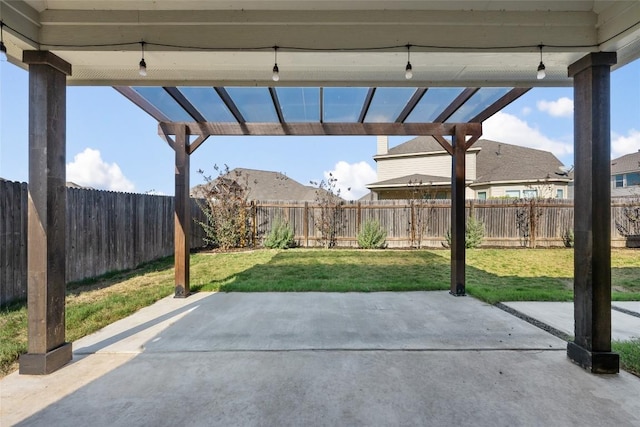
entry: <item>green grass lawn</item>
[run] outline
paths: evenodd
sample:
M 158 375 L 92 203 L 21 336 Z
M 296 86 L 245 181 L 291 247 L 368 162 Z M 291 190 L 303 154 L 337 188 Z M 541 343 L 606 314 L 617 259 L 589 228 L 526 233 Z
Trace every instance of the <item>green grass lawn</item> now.
M 292 250 L 260 250 L 244 252 L 194 254 L 191 258 L 191 287 L 193 291 L 254 292 L 294 291 L 351 292 L 437 290 L 449 290 L 449 250 L 344 250 L 296 249 Z M 469 294 L 489 303 L 519 300 L 555 301 L 570 301 L 572 297 L 573 251 L 564 249 L 525 250 L 521 249 L 481 249 L 467 251 L 467 290 Z M 110 274 L 97 279 L 69 285 L 66 306 L 67 340 L 74 341 L 138 310 L 173 292 L 173 271 L 171 259 L 163 259 L 129 272 Z M 0 373 L 5 374 L 16 368 L 17 355 L 26 352 L 26 306 L 23 302 L 0 310 Z M 612 251 L 612 299 L 617 300 L 640 300 L 640 252 L 625 249 Z M 615 343 L 624 363 L 635 363 L 635 372 L 640 372 L 640 342 Z

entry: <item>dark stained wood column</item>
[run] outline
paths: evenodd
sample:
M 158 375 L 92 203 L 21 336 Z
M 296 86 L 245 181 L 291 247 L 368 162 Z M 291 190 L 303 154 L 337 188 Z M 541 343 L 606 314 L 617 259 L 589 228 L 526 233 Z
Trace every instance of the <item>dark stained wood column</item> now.
M 190 181 L 189 177 L 190 169 L 189 142 L 189 134 L 186 126 L 182 126 L 176 134 L 174 143 L 175 157 L 175 233 L 174 241 L 175 257 L 175 298 L 184 298 L 188 296 L 190 292 L 190 230 L 192 218 L 190 206 Z
M 466 262 L 465 233 L 466 222 L 465 207 L 466 151 L 466 136 L 463 126 L 457 126 L 452 141 L 453 148 L 452 171 L 451 225 L 452 223 L 451 240 L 451 281 L 450 294 L 457 296 L 464 296 L 466 292 L 465 289 L 465 266 Z
M 610 66 L 616 63 L 616 53 L 600 52 L 587 55 L 569 67 L 569 76 L 574 79 L 575 210 L 574 231 L 575 238 L 574 261 L 574 295 L 575 341 L 568 344 L 568 355 L 571 360 L 594 373 L 619 373 L 619 355 L 611 352 L 611 236 L 610 139 Z
M 29 167 L 28 240 L 28 353 L 21 356 L 19 362 L 19 374 L 41 375 L 52 373 L 72 359 L 72 344 L 65 342 L 65 338 L 66 204 L 66 76 L 71 74 L 71 65 L 48 51 L 23 51 L 23 62 L 29 65 Z

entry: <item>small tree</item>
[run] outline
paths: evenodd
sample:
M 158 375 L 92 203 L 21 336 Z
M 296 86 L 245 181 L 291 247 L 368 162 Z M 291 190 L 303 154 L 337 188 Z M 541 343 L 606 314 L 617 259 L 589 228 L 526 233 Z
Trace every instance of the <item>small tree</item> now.
M 622 207 L 622 220 L 615 220 L 616 229 L 623 237 L 640 236 L 640 196 L 636 196 L 629 199 L 629 203 Z
M 337 179 L 330 172 L 328 178 L 319 182 L 311 181 L 311 184 L 317 187 L 315 196 L 315 200 L 319 209 L 319 215 L 315 218 L 314 223 L 316 228 L 320 233 L 320 243 L 325 248 L 331 248 L 336 246 L 338 233 L 345 225 L 343 201 L 340 197 L 341 192 L 337 185 Z
M 434 190 L 432 186 L 424 186 L 422 181 L 410 181 L 407 183 L 409 191 L 408 205 L 410 210 L 408 219 L 410 246 L 416 248 L 420 248 L 422 243 L 422 239 L 427 230 L 427 221 L 424 212 L 429 204 L 428 200 L 435 198 L 438 190 Z M 432 206 L 431 210 L 435 209 Z
M 198 188 L 196 192 L 198 197 L 197 202 L 206 217 L 206 221 L 195 220 L 202 227 L 206 235 L 204 239 L 207 244 L 226 250 L 233 248 L 248 246 L 252 241 L 250 222 L 252 218 L 253 212 L 247 199 L 248 193 L 248 177 L 239 170 L 230 171 L 226 164 L 223 169 L 214 164 L 214 169 L 219 173 L 215 179 L 200 170 L 198 171 L 203 177 L 206 183 Z
M 535 186 L 526 186 L 534 193 L 533 197 L 524 198 L 520 200 L 519 207 L 516 212 L 516 224 L 519 231 L 523 247 L 536 248 L 537 244 L 536 240 L 540 223 L 540 219 L 544 213 L 544 211 L 541 205 L 549 200 L 552 190 L 552 185 L 548 183 L 548 179 Z
M 385 247 L 386 231 L 382 229 L 382 227 L 378 221 L 374 220 L 368 220 L 363 223 L 362 227 L 357 236 L 357 240 L 360 247 L 364 249 L 376 249 Z

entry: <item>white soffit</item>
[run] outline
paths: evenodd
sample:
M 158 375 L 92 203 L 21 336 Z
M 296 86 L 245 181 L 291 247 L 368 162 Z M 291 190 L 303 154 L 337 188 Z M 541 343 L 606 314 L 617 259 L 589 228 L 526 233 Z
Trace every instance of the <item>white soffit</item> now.
M 12 62 L 19 63 L 24 49 L 40 48 L 51 51 L 72 64 L 74 74 L 68 79 L 71 85 L 176 85 L 267 85 L 274 60 L 273 46 L 280 46 L 278 61 L 282 85 L 370 85 L 377 84 L 421 86 L 560 86 L 572 84 L 567 75 L 567 66 L 591 51 L 617 51 L 619 67 L 640 57 L 640 1 L 320 1 L 316 0 L 250 1 L 195 1 L 145 0 L 133 1 L 29 0 L 2 0 L 0 4 L 0 17 L 6 25 L 4 35 Z M 141 39 L 147 42 L 145 55 L 149 74 L 145 80 L 137 75 Z M 540 59 L 539 44 L 544 45 L 542 58 L 547 68 L 547 78 L 541 81 L 534 77 Z M 406 44 L 410 44 L 414 80 L 404 81 L 404 70 L 407 60 Z

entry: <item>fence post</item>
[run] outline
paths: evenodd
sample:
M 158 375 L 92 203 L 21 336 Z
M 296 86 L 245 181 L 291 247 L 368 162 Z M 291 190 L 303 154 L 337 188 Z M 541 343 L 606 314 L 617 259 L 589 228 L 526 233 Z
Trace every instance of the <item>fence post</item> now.
M 411 224 L 410 229 L 410 245 L 412 248 L 415 242 L 416 242 L 415 221 L 415 203 L 413 199 L 411 199 L 410 202 L 410 220 Z
M 309 247 L 309 219 L 308 206 L 308 202 L 304 202 L 304 231 L 305 247 Z
M 253 248 L 255 249 L 257 246 L 257 205 L 255 201 L 251 201 L 252 217 L 252 234 Z

